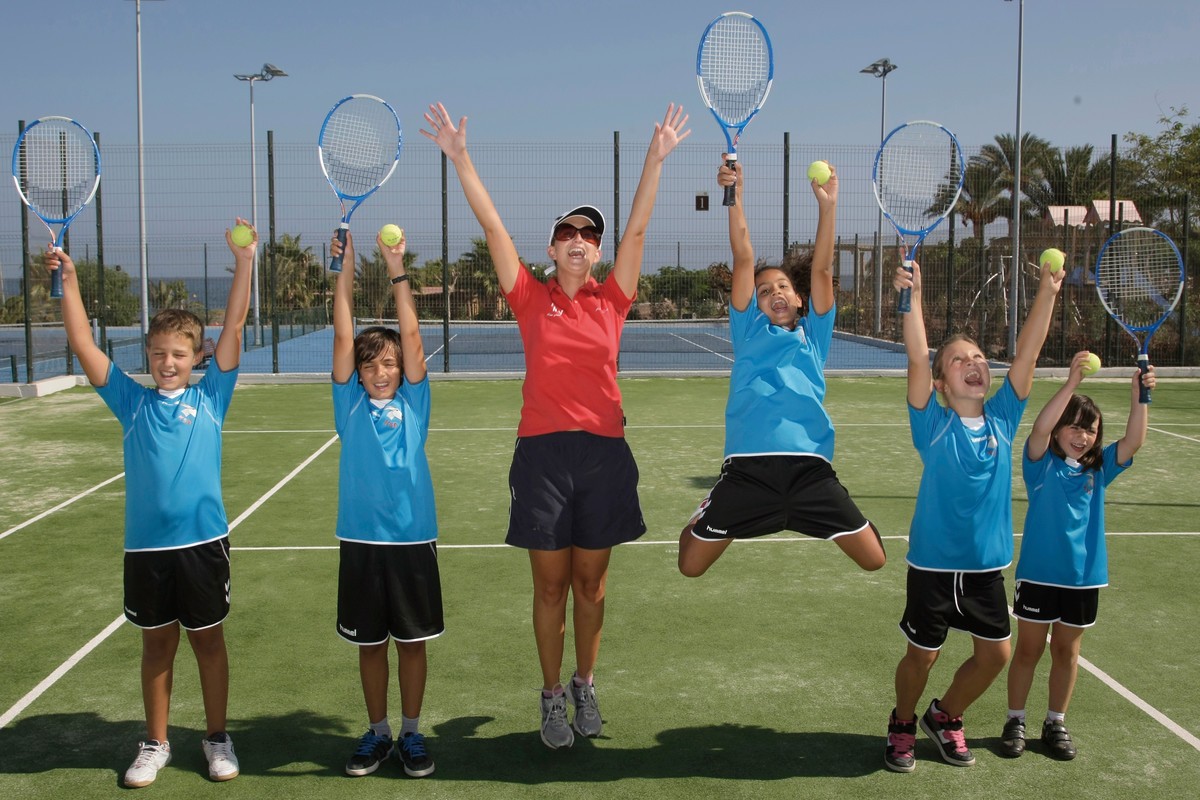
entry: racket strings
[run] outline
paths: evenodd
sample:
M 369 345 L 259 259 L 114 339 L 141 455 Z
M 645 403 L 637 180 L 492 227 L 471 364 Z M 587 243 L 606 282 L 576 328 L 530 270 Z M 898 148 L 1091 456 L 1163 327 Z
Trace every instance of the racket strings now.
M 919 233 L 938 221 L 950 211 L 957 197 L 962 165 L 957 146 L 950 135 L 937 126 L 911 124 L 891 135 L 879 153 L 876 166 L 876 187 L 881 205 L 898 227 L 907 233 Z
M 1112 315 L 1133 328 L 1146 328 L 1156 323 L 1172 310 L 1182 290 L 1180 260 L 1171 242 L 1163 235 L 1151 229 L 1128 230 L 1107 245 L 1097 267 L 1096 281 L 1102 300 Z
M 386 106 L 373 101 L 349 101 L 332 114 L 325 125 L 320 143 L 321 155 L 328 176 L 342 194 L 351 197 L 364 195 L 379 185 L 390 172 L 398 154 L 399 130 L 394 116 Z
M 93 141 L 86 131 L 69 120 L 47 120 L 29 128 L 22 139 L 15 165 L 18 179 L 30 207 L 41 216 L 48 219 L 66 219 L 88 203 L 96 186 L 99 166 Z
M 699 72 L 701 83 L 710 106 L 728 125 L 739 125 L 746 121 L 759 106 L 770 86 L 771 58 L 769 47 L 758 26 L 751 20 L 740 17 L 727 17 L 714 24 L 708 32 L 701 50 Z

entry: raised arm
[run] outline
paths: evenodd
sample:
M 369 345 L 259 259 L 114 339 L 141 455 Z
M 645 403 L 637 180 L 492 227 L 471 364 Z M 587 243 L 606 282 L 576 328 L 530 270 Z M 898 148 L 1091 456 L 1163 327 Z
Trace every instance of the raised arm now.
M 338 231 L 335 231 L 330 242 L 331 256 L 343 256 L 343 268 L 336 278 L 333 303 L 333 316 L 334 338 L 332 361 L 332 378 L 336 383 L 343 384 L 350 380 L 355 372 L 353 306 L 354 280 L 357 266 L 354 253 L 353 234 L 347 230 L 347 238 L 344 248 L 338 238 Z
M 1145 441 L 1147 433 L 1149 404 L 1140 402 L 1140 386 L 1144 385 L 1149 389 L 1153 390 L 1157 384 L 1154 368 L 1151 364 L 1144 376 L 1139 370 L 1133 374 L 1131 384 L 1131 404 L 1125 434 L 1117 443 L 1117 462 L 1123 464 L 1132 458 Z
M 491 198 L 474 167 L 467 149 L 466 138 L 467 117 L 462 117 L 456 127 L 442 104 L 431 105 L 424 117 L 433 131 L 421 130 L 421 134 L 434 141 L 454 165 L 466 198 L 484 233 L 501 288 L 506 294 L 514 287 L 522 266 L 516 249 Z
M 810 297 L 810 308 L 819 315 L 827 313 L 833 306 L 835 298 L 833 283 L 833 266 L 835 251 L 836 212 L 838 192 L 838 180 L 836 169 L 830 164 L 831 176 L 823 186 L 814 179 L 810 185 L 818 202 L 819 214 L 812 263 Z
M 1008 379 L 1018 397 L 1025 400 L 1030 394 L 1037 360 L 1049 330 L 1055 301 L 1066 271 L 1051 272 L 1048 263 L 1042 265 L 1039 286 L 1033 305 L 1017 338 L 1016 349 L 1008 374 Z
M 61 308 L 65 332 L 71 349 L 80 362 L 85 374 L 92 385 L 98 387 L 103 386 L 107 383 L 110 361 L 108 357 L 94 342 L 88 316 L 82 299 L 75 264 L 65 252 L 50 246 L 44 256 L 44 264 L 49 271 L 57 269 L 62 272 L 63 296 L 61 300 Z
M 230 229 L 225 232 L 227 244 L 235 259 L 234 275 L 226 305 L 222 331 L 217 343 L 214 357 L 219 368 L 225 372 L 238 366 L 242 349 L 243 330 L 249 309 L 254 258 L 258 243 L 258 233 L 251 228 L 253 236 L 249 244 L 239 247 L 232 242 Z M 237 218 L 234 224 L 251 225 L 246 219 Z
M 1026 443 L 1026 452 L 1031 460 L 1040 461 L 1049 447 L 1054 428 L 1065 410 L 1067 405 L 1083 378 L 1083 369 L 1087 362 L 1089 351 L 1081 351 L 1073 357 L 1069 370 L 1068 379 L 1051 398 L 1038 414 Z
M 718 183 L 722 188 L 735 185 L 735 203 L 728 207 L 728 230 L 732 261 L 732 282 L 731 305 L 740 312 L 747 309 L 755 300 L 755 256 L 748 229 L 743 200 L 744 180 L 743 162 L 739 159 L 733 162 L 734 167 L 730 168 L 726 162 L 727 155 L 722 153 L 722 163 L 718 171 Z
M 897 291 L 904 288 L 912 288 L 912 303 L 910 313 L 901 315 L 903 338 L 908 359 L 907 374 L 907 401 L 913 408 L 922 409 L 926 407 L 932 396 L 933 384 L 926 330 L 923 315 L 920 265 L 912 261 L 913 269 L 911 273 L 903 267 L 897 267 L 892 284 Z
M 418 383 L 426 378 L 427 370 L 415 301 L 405 267 L 406 240 L 402 237 L 396 246 L 388 248 L 377 236 L 377 244 L 386 261 L 388 277 L 391 281 L 398 320 L 398 327 L 401 339 L 403 373 L 409 383 Z
M 655 203 L 664 160 L 691 131 L 684 129 L 688 120 L 682 106 L 670 104 L 661 123 L 656 123 L 650 144 L 648 148 L 639 184 L 634 196 L 621 245 L 615 260 L 612 274 L 627 297 L 635 296 L 642 265 L 646 233 Z

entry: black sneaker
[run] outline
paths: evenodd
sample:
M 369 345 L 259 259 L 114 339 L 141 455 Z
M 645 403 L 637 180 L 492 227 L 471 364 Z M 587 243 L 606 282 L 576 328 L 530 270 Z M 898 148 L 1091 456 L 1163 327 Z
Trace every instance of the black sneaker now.
M 944 712 L 934 710 L 934 705 L 939 701 L 935 699 L 920 719 L 920 724 L 925 733 L 939 745 L 939 751 L 946 762 L 958 766 L 973 766 L 976 760 L 966 745 L 962 717 L 951 717 Z
M 903 721 L 897 720 L 894 709 L 889 718 L 887 742 L 885 753 L 885 766 L 890 770 L 907 773 L 912 772 L 915 768 L 915 747 L 917 719 Z
M 1043 743 L 1048 749 L 1051 756 L 1056 759 L 1066 761 L 1075 759 L 1077 752 L 1068 730 L 1063 722 L 1046 720 L 1043 725 L 1041 738 Z
M 1026 748 L 1026 727 L 1023 719 L 1010 716 L 1004 724 L 1001 738 L 1000 751 L 1003 756 L 1010 758 L 1016 758 L 1022 755 Z
M 393 744 L 392 737 L 385 735 L 377 735 L 373 730 L 368 730 L 359 740 L 357 748 L 345 766 L 346 774 L 352 776 L 363 776 L 375 772 L 381 763 L 389 757 Z
M 436 766 L 427 751 L 424 736 L 418 732 L 411 732 L 404 735 L 398 744 L 397 748 L 404 767 L 405 773 L 411 777 L 422 777 L 432 774 Z

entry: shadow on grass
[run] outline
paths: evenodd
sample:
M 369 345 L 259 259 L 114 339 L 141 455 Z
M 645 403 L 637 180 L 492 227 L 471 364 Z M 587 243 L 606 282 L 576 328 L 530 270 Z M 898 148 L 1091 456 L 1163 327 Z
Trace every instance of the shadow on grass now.
M 529 784 L 605 782 L 631 778 L 708 778 L 758 780 L 779 780 L 800 777 L 857 777 L 882 770 L 882 736 L 851 733 L 809 732 L 785 733 L 761 727 L 726 724 L 664 730 L 657 734 L 654 747 L 635 749 L 614 748 L 606 737 L 591 741 L 578 736 L 570 751 L 552 751 L 543 745 L 536 731 L 505 734 L 497 737 L 474 737 L 479 726 L 491 720 L 477 716 L 453 719 L 435 726 L 429 744 L 437 759 L 439 777 L 451 780 Z
M 857 777 L 882 770 L 881 736 L 813 731 L 784 733 L 762 727 L 727 724 L 663 730 L 652 747 L 637 749 L 613 748 L 611 739 L 578 739 L 571 750 L 551 751 L 542 744 L 536 730 L 489 737 L 476 734 L 492 717 L 456 718 L 434 726 L 428 743 L 438 766 L 434 779 L 531 785 L 561 783 L 610 782 L 628 778 L 714 778 L 740 780 L 779 780 L 800 777 Z M 135 754 L 135 744 L 145 736 L 142 721 L 110 722 L 91 712 L 29 716 L 0 731 L 1 774 L 30 774 L 59 770 L 111 770 L 117 786 Z M 358 732 L 349 732 L 342 721 L 305 711 L 246 720 L 230 727 L 244 776 L 272 777 L 323 776 L 344 780 L 343 766 Z M 204 731 L 171 727 L 172 767 L 205 775 L 206 767 L 199 743 Z M 402 775 L 400 764 L 392 759 L 379 773 Z
M 93 712 L 28 716 L 0 730 L 0 753 L 4 753 L 0 774 L 29 774 L 60 770 L 113 770 L 118 785 L 135 756 L 137 743 L 145 738 L 145 726 L 141 720 L 110 721 Z M 304 710 L 288 714 L 231 722 L 229 729 L 244 775 L 343 774 L 344 764 L 360 731 L 349 732 L 342 721 Z M 172 757 L 170 768 L 190 770 L 206 776 L 207 766 L 200 744 L 205 731 L 172 725 L 169 729 Z

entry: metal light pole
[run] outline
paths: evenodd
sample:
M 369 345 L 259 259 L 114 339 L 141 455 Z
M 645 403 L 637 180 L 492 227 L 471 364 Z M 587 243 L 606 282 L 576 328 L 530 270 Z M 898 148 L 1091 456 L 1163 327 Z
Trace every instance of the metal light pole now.
M 880 208 L 877 219 L 876 251 L 875 255 L 876 273 L 874 320 L 874 335 L 879 336 L 882 331 L 882 297 L 883 289 L 882 226 L 883 212 Z M 860 73 L 869 74 L 882 79 L 881 84 L 882 90 L 880 132 L 880 144 L 882 145 L 885 133 L 886 103 L 886 79 L 889 73 L 899 67 L 887 58 L 883 58 L 862 69 Z
M 140 279 L 141 331 L 144 339 L 148 334 L 149 318 L 145 198 L 145 179 L 143 145 L 142 69 L 141 46 L 141 0 L 134 0 L 135 4 L 136 75 L 137 135 L 138 206 L 139 254 Z
M 1018 0 L 1018 33 L 1016 110 L 1014 152 L 1015 163 L 1014 170 L 1012 236 L 1012 254 L 1011 261 L 1008 351 L 1010 359 L 1015 356 L 1018 319 L 1017 307 L 1019 282 L 1021 267 L 1020 247 L 1021 239 L 1022 131 L 1022 76 L 1023 54 L 1023 18 L 1024 0 Z
M 250 109 L 250 166 L 251 204 L 251 220 L 254 230 L 258 231 L 257 214 L 257 187 L 254 98 L 254 81 L 269 81 L 276 77 L 285 77 L 288 73 L 269 63 L 265 63 L 259 73 L 251 74 L 235 74 L 234 78 L 249 83 Z M 260 310 L 259 267 L 258 249 L 256 248 L 253 259 L 252 286 L 252 295 L 253 325 L 255 332 L 255 340 L 257 344 L 262 344 Z

